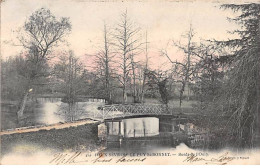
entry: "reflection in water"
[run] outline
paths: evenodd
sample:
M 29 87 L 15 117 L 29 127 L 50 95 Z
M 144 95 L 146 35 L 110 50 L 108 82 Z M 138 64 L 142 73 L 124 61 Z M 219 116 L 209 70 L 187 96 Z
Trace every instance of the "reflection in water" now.
M 54 113 L 58 111 L 59 107 L 61 104 L 61 102 L 54 102 L 56 103 L 49 102 L 45 102 L 47 103 L 43 103 L 43 105 L 41 109 L 39 109 L 40 113 L 39 112 L 39 116 L 38 118 L 37 116 L 38 122 L 46 124 L 51 124 L 60 122 L 64 122 L 65 121 L 64 117 L 57 115 Z
M 151 136 L 158 135 L 159 133 L 159 119 L 154 117 L 145 117 L 147 118 L 143 118 L 127 119 L 123 120 L 125 129 L 125 137 L 134 137 Z
M 53 124 L 61 122 L 76 120 L 90 117 L 98 110 L 98 106 L 104 105 L 104 102 L 97 102 L 99 101 L 93 102 L 77 102 L 73 104 L 69 104 L 67 103 L 61 102 L 61 98 L 37 98 L 38 103 L 37 107 L 33 109 L 35 116 L 35 122 L 39 124 Z
M 115 121 L 107 122 L 106 124 L 108 128 L 108 134 L 111 135 L 122 135 L 122 136 L 127 138 L 130 137 L 143 137 L 159 135 L 159 119 L 155 117 L 142 117 L 144 118 L 139 118 L 123 119 L 120 121 Z
M 63 116 L 63 119 L 64 117 L 66 121 L 72 121 L 76 120 L 81 119 L 85 112 L 86 112 L 85 107 L 87 105 L 86 102 L 81 103 L 77 102 L 73 103 L 61 103 L 59 107 L 56 111 L 55 114 L 58 115 Z

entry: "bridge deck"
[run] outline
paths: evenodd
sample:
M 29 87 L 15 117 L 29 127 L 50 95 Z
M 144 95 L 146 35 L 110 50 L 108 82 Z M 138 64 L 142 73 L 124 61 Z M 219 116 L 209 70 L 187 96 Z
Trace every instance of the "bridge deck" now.
M 94 118 L 103 119 L 114 118 L 118 118 L 122 117 L 123 118 L 131 116 L 150 115 L 156 115 L 169 114 L 169 112 L 164 105 L 150 104 L 115 104 L 111 105 L 107 105 L 100 108 L 102 109 L 97 113 L 94 113 L 93 119 Z
M 110 119 L 108 120 L 117 119 L 128 118 L 149 117 L 153 117 L 155 116 L 159 118 L 191 118 L 189 119 L 195 118 L 212 117 L 216 118 L 217 117 L 228 118 L 231 116 L 224 115 L 216 116 L 216 115 L 197 113 L 178 113 L 174 112 L 173 108 L 166 107 L 165 105 L 159 104 L 115 104 L 111 105 L 107 105 L 100 108 L 99 112 L 93 114 L 93 119 L 105 120 Z
M 109 120 L 117 121 L 117 120 L 119 121 L 123 119 L 139 118 L 150 117 L 156 117 L 160 119 L 187 119 L 187 117 L 184 117 L 186 116 L 179 114 L 181 115 L 175 114 L 177 115 L 167 114 L 158 115 L 152 114 L 134 114 L 135 115 L 118 116 L 120 117 L 108 118 L 104 119 L 104 121 L 111 121 Z

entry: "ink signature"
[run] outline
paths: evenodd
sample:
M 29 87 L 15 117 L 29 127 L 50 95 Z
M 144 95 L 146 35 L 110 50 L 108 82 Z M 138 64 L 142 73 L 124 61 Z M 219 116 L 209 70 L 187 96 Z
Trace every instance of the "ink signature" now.
M 147 159 L 145 157 L 143 158 L 131 158 L 124 156 L 120 157 L 119 159 L 108 157 L 106 157 L 102 154 L 95 158 L 91 160 L 86 160 L 84 156 L 85 155 L 81 154 L 83 153 L 78 151 L 72 154 L 60 153 L 55 154 L 51 161 L 48 163 L 53 164 L 59 165 L 62 164 L 76 164 L 89 162 L 92 163 L 108 163 L 113 161 L 116 163 L 121 163 L 138 162 L 143 162 Z M 81 157 L 82 155 L 83 155 L 83 157 Z
M 60 153 L 55 154 L 53 159 L 48 163 L 53 164 L 57 164 L 55 165 L 64 164 L 71 164 L 75 163 L 74 164 L 79 162 L 83 162 L 81 161 L 77 161 L 77 157 L 78 159 L 79 157 L 82 153 L 78 151 L 72 154 Z M 85 160 L 84 162 L 86 162 Z
M 187 162 L 191 163 L 195 162 L 204 161 L 206 165 L 207 164 L 210 164 L 225 165 L 229 162 L 235 159 L 236 158 L 228 156 L 229 153 L 227 152 L 222 155 L 216 158 L 206 159 L 205 158 L 196 156 L 194 153 L 192 153 L 188 156 L 187 157 L 183 162 Z

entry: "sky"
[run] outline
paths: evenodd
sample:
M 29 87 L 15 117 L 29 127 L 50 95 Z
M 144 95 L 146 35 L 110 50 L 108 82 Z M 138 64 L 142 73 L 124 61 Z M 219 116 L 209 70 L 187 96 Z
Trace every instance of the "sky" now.
M 169 50 L 172 59 L 183 59 L 183 53 L 172 46 L 172 40 L 183 40 L 182 35 L 189 30 L 191 24 L 196 33 L 194 41 L 198 43 L 200 39 L 211 39 L 224 40 L 233 37 L 226 32 L 235 29 L 239 27 L 234 23 L 229 22 L 226 18 L 235 16 L 235 14 L 229 10 L 223 10 L 218 7 L 223 3 L 229 3 L 233 1 L 202 1 L 204 0 L 196 1 L 147 1 L 122 1 L 116 0 L 103 2 L 99 1 L 73 0 L 5 0 L 1 4 L 1 55 L 4 59 L 18 54 L 24 49 L 12 44 L 17 44 L 17 35 L 15 30 L 23 26 L 23 24 L 34 11 L 43 7 L 48 8 L 57 17 L 69 17 L 72 25 L 72 30 L 67 39 L 68 44 L 62 46 L 56 50 L 66 50 L 70 49 L 74 51 L 75 55 L 87 60 L 92 59 L 88 56 L 97 52 L 102 43 L 103 27 L 104 21 L 112 30 L 119 20 L 122 13 L 127 9 L 129 18 L 140 28 L 143 35 L 147 30 L 149 46 L 148 51 L 151 58 L 150 64 L 154 67 L 161 67 L 167 59 L 160 57 L 160 50 L 165 49 Z M 145 57 L 142 53 L 139 57 L 140 61 Z M 233 2 L 240 3 L 245 2 L 237 0 Z

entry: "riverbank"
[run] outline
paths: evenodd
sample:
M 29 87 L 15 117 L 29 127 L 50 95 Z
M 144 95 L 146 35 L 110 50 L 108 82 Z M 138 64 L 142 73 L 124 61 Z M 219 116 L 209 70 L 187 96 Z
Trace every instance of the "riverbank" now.
M 1 131 L 4 130 L 22 127 L 31 126 L 35 126 L 40 124 L 42 123 L 38 123 L 36 119 L 39 114 L 37 110 L 35 109 L 39 109 L 40 104 L 31 100 L 28 100 L 25 108 L 23 116 L 18 124 L 17 113 L 17 112 L 19 109 L 19 102 L 17 101 L 2 101 L 1 104 Z
M 74 125 L 71 123 L 56 125 L 51 128 L 43 128 L 36 131 L 30 132 L 18 132 L 10 134 L 5 134 L 1 135 L 1 157 L 9 153 L 22 153 L 26 154 L 35 152 L 40 151 L 44 149 L 50 149 L 56 152 L 71 151 L 76 151 L 87 150 L 91 151 L 99 149 L 101 146 L 98 142 L 98 122 L 93 122 L 87 121 L 75 122 Z

